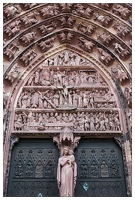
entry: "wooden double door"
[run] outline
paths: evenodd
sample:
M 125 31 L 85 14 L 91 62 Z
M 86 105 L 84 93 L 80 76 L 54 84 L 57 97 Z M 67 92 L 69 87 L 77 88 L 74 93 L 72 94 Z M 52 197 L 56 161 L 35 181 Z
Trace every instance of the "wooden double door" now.
M 56 177 L 57 177 L 58 151 L 57 146 L 53 143 L 52 139 L 20 139 L 18 144 L 15 144 L 12 153 L 10 170 L 7 196 L 14 197 L 34 197 L 38 196 L 49 197 L 55 197 L 59 196 Z M 122 157 L 121 149 L 118 146 L 113 139 L 82 139 L 78 147 L 75 151 L 75 158 L 76 160 L 78 173 L 77 178 L 77 182 L 75 190 L 75 196 L 78 197 L 102 197 L 100 196 L 109 197 L 121 197 L 126 196 L 126 190 Z

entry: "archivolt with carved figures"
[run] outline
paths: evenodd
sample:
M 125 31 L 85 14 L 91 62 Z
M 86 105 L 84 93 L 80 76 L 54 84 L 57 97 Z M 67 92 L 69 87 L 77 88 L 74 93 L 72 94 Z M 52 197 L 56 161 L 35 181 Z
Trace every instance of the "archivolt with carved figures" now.
M 18 3 L 12 3 L 10 4 L 4 4 L 4 39 L 3 43 L 4 65 L 3 98 L 4 112 L 4 196 L 7 196 L 7 189 L 12 150 L 16 145 L 20 138 L 52 138 L 57 145 L 62 155 L 64 145 L 74 150 L 78 145 L 82 138 L 114 138 L 117 143 L 121 146 L 124 168 L 124 172 L 126 179 L 126 187 L 124 195 L 131 196 L 131 173 L 132 109 L 132 86 L 131 84 L 132 60 L 131 56 L 132 48 L 131 22 L 132 18 L 131 12 L 132 4 L 85 4 L 44 4 L 32 3 L 28 4 Z M 89 163 L 80 163 L 81 170 L 88 166 L 90 171 L 96 168 L 97 162 L 101 167 L 101 177 L 107 174 L 111 176 L 111 171 L 116 163 L 108 164 L 110 161 L 102 160 L 101 163 L 92 160 L 92 153 L 91 160 L 84 159 Z M 41 161 L 37 164 L 34 172 L 36 177 L 44 174 L 45 165 Z M 19 159 L 15 173 L 23 173 L 20 166 L 29 164 L 24 160 Z M 87 186 L 84 182 L 83 190 L 89 190 Z M 39 174 L 37 168 L 43 169 Z M 114 153 L 110 151 L 110 156 Z M 109 171 L 103 171 L 108 169 L 109 165 Z M 21 196 L 24 196 L 22 191 Z M 87 168 L 85 172 L 87 175 Z

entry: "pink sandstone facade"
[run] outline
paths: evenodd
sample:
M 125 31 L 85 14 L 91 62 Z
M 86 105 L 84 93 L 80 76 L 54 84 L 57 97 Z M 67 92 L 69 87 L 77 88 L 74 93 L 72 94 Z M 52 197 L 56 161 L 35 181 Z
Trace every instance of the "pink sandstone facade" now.
M 55 4 L 51 3 L 5 3 L 3 6 L 4 19 L 3 28 L 4 35 L 3 46 L 3 103 L 4 108 L 3 143 L 3 196 L 110 196 L 132 196 L 132 80 L 131 76 L 132 72 L 132 4 L 101 3 L 81 4 L 59 3 Z

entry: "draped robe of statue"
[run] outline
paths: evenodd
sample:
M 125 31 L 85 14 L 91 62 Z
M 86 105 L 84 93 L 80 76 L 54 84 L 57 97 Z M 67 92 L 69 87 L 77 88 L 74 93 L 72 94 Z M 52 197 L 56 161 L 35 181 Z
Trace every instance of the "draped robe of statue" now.
M 70 163 L 67 163 L 67 160 L 69 160 L 69 156 L 65 156 L 67 155 L 60 157 L 58 163 L 57 176 L 57 180 L 59 184 L 60 182 L 59 193 L 60 191 L 60 196 L 63 197 L 73 197 L 74 195 L 74 191 L 75 185 L 77 174 L 77 164 L 74 162 L 71 166 Z

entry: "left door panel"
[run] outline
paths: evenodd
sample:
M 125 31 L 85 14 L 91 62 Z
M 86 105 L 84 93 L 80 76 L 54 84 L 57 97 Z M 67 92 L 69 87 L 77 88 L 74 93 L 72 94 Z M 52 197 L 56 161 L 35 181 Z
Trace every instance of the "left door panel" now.
M 58 195 L 57 181 L 56 179 L 57 173 L 58 151 L 58 150 L 52 139 L 20 139 L 18 144 L 15 144 L 15 145 L 12 151 L 12 155 L 11 160 L 9 177 L 8 188 L 7 196 L 10 197 L 34 197 L 38 196 L 42 197 L 57 197 Z

